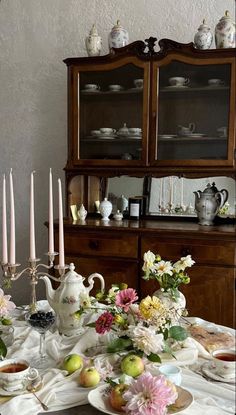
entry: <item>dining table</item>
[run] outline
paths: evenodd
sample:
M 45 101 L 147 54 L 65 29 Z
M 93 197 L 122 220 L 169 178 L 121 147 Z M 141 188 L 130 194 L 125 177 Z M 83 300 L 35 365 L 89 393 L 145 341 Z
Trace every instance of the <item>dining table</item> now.
M 117 361 L 117 356 L 109 356 L 105 353 L 106 335 L 102 336 L 97 334 L 92 327 L 83 327 L 80 332 L 70 336 L 61 335 L 56 328 L 46 331 L 46 352 L 52 362 L 47 369 L 40 373 L 43 381 L 41 388 L 35 393 L 48 407 L 48 411 L 44 411 L 40 403 L 34 395 L 30 392 L 14 394 L 5 394 L 0 385 L 0 415 L 32 415 L 48 413 L 55 415 L 101 415 L 105 413 L 112 415 L 118 415 L 117 411 L 100 406 L 98 401 L 89 399 L 90 391 L 107 384 L 103 381 L 112 371 L 113 363 Z M 220 379 L 208 370 L 203 370 L 204 366 L 209 369 L 212 357 L 210 353 L 200 344 L 190 336 L 176 353 L 174 358 L 166 358 L 163 354 L 163 363 L 170 363 L 180 367 L 182 377 L 181 388 L 187 391 L 191 398 L 188 406 L 174 413 L 180 413 L 184 415 L 220 415 L 235 414 L 235 379 Z M 37 331 L 30 327 L 25 318 L 26 309 L 19 307 L 12 312 L 12 323 L 14 330 L 14 336 L 8 347 L 7 358 L 15 358 L 24 359 L 30 362 L 39 352 L 40 335 Z M 102 374 L 102 380 L 96 388 L 84 388 L 79 385 L 77 372 L 68 375 L 67 371 L 63 370 L 62 363 L 65 356 L 73 353 L 80 354 L 87 361 L 93 357 L 93 364 L 98 364 Z M 235 337 L 235 330 L 231 328 L 222 326 L 209 322 L 197 317 L 187 317 L 184 324 L 196 324 L 212 330 L 226 332 Z M 146 362 L 145 370 L 152 373 L 153 365 L 158 369 L 158 363 Z M 46 305 L 48 303 L 44 300 L 39 303 Z M 97 350 L 96 356 L 92 355 Z

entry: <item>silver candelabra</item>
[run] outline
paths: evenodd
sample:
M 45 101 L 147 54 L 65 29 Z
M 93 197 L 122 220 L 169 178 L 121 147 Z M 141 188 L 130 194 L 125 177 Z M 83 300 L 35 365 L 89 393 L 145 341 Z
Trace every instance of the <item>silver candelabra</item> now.
M 57 281 L 61 280 L 65 273 L 65 270 L 69 267 L 66 265 L 62 266 L 58 265 L 54 265 L 55 256 L 59 254 L 56 252 L 51 253 L 47 253 L 49 260 L 49 265 L 44 264 L 40 263 L 40 259 L 28 259 L 28 266 L 21 271 L 17 271 L 17 269 L 21 264 L 17 263 L 15 264 L 5 263 L 1 263 L 3 274 L 5 284 L 9 286 L 11 281 L 15 281 L 25 274 L 26 274 L 30 277 L 31 291 L 30 308 L 32 311 L 36 310 L 36 286 L 40 277 L 41 276 L 46 275 L 51 278 Z M 60 278 L 55 278 L 47 272 L 38 270 L 41 268 L 48 270 L 52 269 L 53 267 L 59 271 Z

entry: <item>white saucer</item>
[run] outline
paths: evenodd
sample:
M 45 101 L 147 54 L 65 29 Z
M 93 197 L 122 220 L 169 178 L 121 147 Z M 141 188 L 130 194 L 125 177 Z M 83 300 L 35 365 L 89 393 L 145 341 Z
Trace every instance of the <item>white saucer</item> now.
M 177 136 L 178 135 L 170 134 L 161 134 L 160 133 L 159 138 L 167 139 L 168 138 L 176 138 Z
M 220 381 L 224 383 L 235 384 L 235 378 L 231 378 L 220 376 L 216 373 L 216 369 L 214 365 L 210 360 L 209 362 L 205 362 L 201 367 L 201 369 L 203 373 L 204 374 L 210 378 L 214 380 Z
M 86 92 L 87 93 L 97 93 L 101 91 L 96 89 L 97 90 L 93 89 L 95 90 L 90 89 L 92 90 L 88 89 L 84 89 L 80 91 L 84 93 Z
M 21 395 L 26 393 L 30 393 L 26 388 L 14 391 L 8 391 L 4 389 L 1 386 L 0 389 L 0 396 L 16 396 Z

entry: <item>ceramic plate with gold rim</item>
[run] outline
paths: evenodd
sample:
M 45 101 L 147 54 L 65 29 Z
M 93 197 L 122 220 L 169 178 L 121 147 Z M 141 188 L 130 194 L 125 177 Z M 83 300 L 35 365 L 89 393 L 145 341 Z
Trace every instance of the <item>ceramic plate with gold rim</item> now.
M 26 388 L 18 390 L 12 391 L 8 391 L 0 387 L 0 398 L 1 396 L 6 397 L 11 397 L 20 395 L 28 393 L 27 394 L 33 393 L 31 391 Z M 42 381 L 35 389 L 34 387 L 34 392 L 36 392 L 40 390 L 42 388 L 43 384 Z
M 88 396 L 88 400 L 91 405 L 102 412 L 111 415 L 119 415 L 122 413 L 113 409 L 109 403 L 108 397 L 110 386 L 106 385 L 102 385 L 89 392 Z M 186 409 L 190 406 L 193 401 L 193 397 L 190 392 L 180 387 L 177 387 L 178 397 L 175 403 L 168 408 L 167 414 L 174 414 L 179 413 Z

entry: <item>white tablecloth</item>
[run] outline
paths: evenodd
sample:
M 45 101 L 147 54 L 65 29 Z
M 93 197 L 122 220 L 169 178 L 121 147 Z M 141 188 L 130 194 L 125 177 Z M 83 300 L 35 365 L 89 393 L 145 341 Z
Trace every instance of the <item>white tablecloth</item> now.
M 48 406 L 50 411 L 61 410 L 71 407 L 88 403 L 87 397 L 88 390 L 79 386 L 77 380 L 78 372 L 66 377 L 66 372 L 59 369 L 61 360 L 69 353 L 78 353 L 82 354 L 88 346 L 93 346 L 103 336 L 97 336 L 94 329 L 88 328 L 84 334 L 73 337 L 67 337 L 59 335 L 57 331 L 53 333 L 49 332 L 46 333 L 47 351 L 56 361 L 55 367 L 48 370 L 43 376 L 43 388 L 36 393 Z M 200 353 L 195 368 L 200 367 L 203 362 L 209 357 L 198 345 L 190 341 L 189 348 L 180 351 L 183 355 L 178 357 L 182 363 L 182 387 L 190 391 L 194 397 L 194 401 L 191 406 L 181 413 L 184 415 L 212 415 L 235 414 L 235 385 L 217 382 L 209 382 L 200 375 L 190 370 L 189 364 L 195 353 Z M 29 360 L 34 356 L 39 353 L 39 334 L 26 325 L 25 320 L 18 320 L 14 322 L 15 329 L 15 339 L 13 345 L 9 347 L 7 357 L 17 357 Z M 0 411 L 1 415 L 35 415 L 43 410 L 36 398 L 29 393 L 8 399 L 0 397 Z M 183 356 L 187 357 L 189 352 L 190 361 L 184 361 Z M 232 332 L 232 328 L 227 330 Z M 192 322 L 196 319 L 192 318 Z M 200 356 L 204 354 L 204 358 Z

